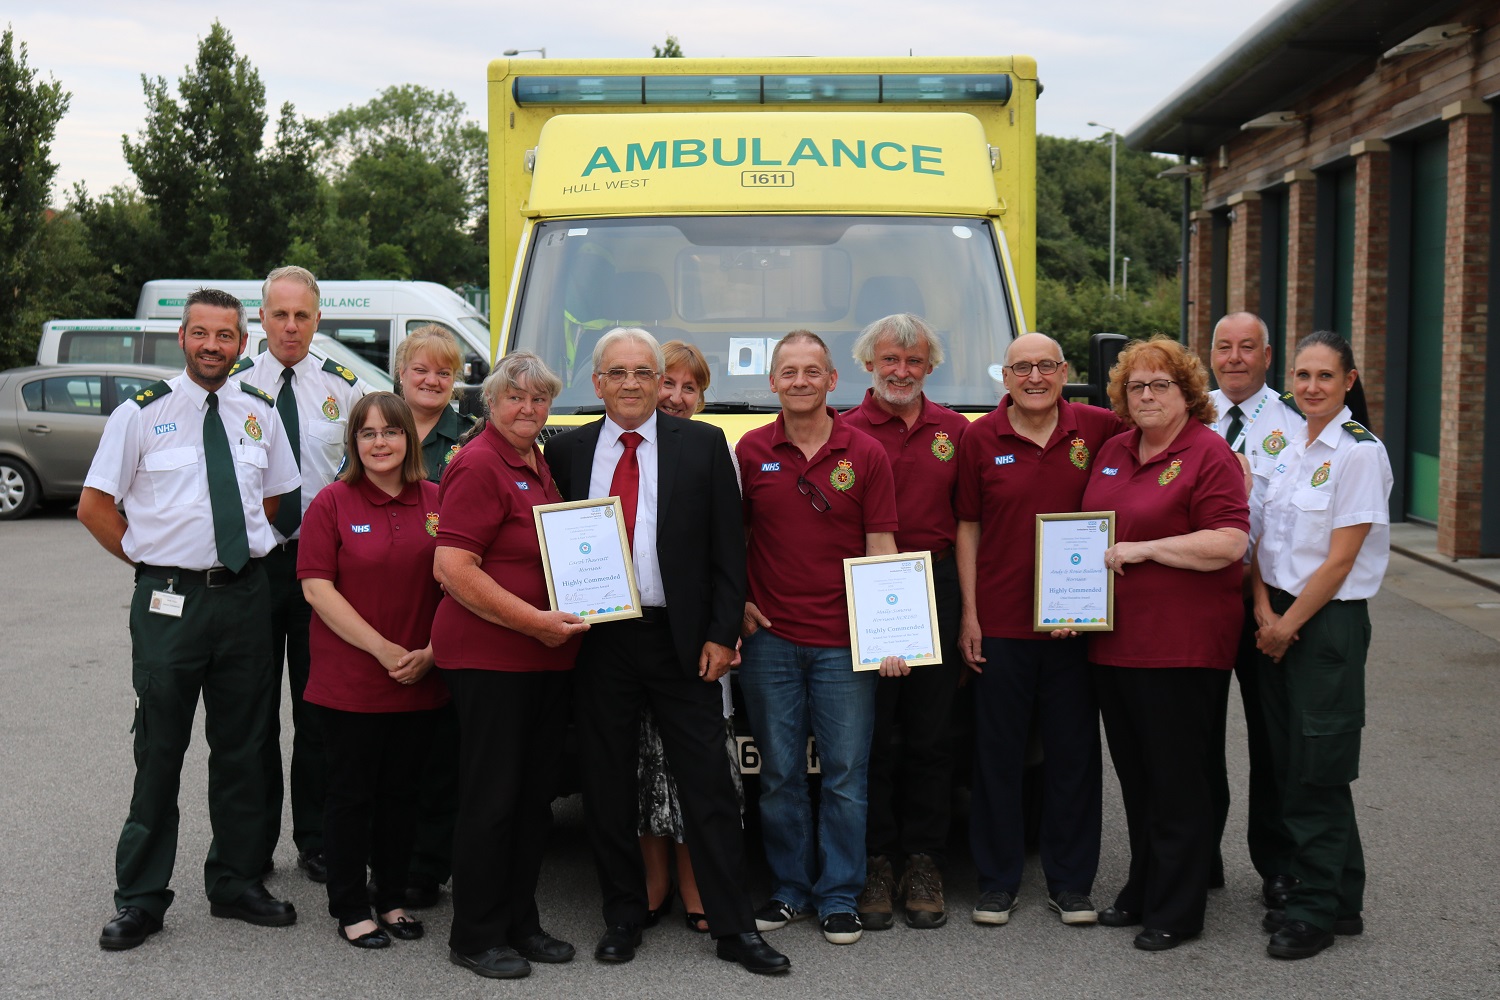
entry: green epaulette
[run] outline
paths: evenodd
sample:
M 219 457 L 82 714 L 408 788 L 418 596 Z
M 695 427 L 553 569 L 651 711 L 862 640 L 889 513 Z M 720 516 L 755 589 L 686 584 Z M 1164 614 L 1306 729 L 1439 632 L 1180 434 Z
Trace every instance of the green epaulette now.
M 241 381 L 237 383 L 243 391 L 264 401 L 274 407 L 276 402 L 273 397 L 263 390 L 247 382 Z
M 140 407 L 144 408 L 172 391 L 167 381 L 160 380 L 144 388 L 133 397 Z
M 228 374 L 232 377 L 240 373 L 253 367 L 255 362 L 249 356 L 245 356 L 238 359 Z
M 1358 441 L 1369 441 L 1374 442 L 1378 441 L 1377 437 L 1356 421 L 1352 420 L 1345 422 L 1341 427 Z
M 1294 395 L 1289 391 L 1284 391 L 1278 396 L 1281 402 L 1299 416 L 1306 417 L 1300 410 L 1295 401 Z
M 351 370 L 343 366 L 330 358 L 325 361 L 322 367 L 323 371 L 334 373 L 338 375 L 351 385 L 356 383 L 358 376 Z

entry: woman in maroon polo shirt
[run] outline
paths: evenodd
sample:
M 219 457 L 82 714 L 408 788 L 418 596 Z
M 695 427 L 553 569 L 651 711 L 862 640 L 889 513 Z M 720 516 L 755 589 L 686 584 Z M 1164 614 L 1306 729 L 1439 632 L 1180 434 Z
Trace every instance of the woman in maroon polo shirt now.
M 306 599 L 316 613 L 310 627 L 311 667 L 304 698 L 319 708 L 327 736 L 329 781 L 325 810 L 325 853 L 330 914 L 338 920 L 339 938 L 359 948 L 385 948 L 393 938 L 421 938 L 423 927 L 401 909 L 414 829 L 418 769 L 439 708 L 449 700 L 445 687 L 434 673 L 430 636 L 440 593 L 431 573 L 437 526 L 437 487 L 426 480 L 410 408 L 396 395 L 380 391 L 360 398 L 350 412 L 346 441 L 349 460 L 339 479 L 318 494 L 304 517 L 297 570 Z M 365 860 L 371 861 L 377 887 L 373 916 L 365 882 Z
M 566 962 L 574 956 L 574 947 L 547 934 L 541 926 L 535 898 L 566 723 L 567 678 L 586 624 L 574 614 L 550 610 L 532 507 L 562 501 L 537 442 L 561 382 L 536 355 L 518 351 L 503 358 L 482 385 L 489 421 L 451 460 L 441 482 L 436 575 L 446 590 L 434 621 L 434 657 L 449 688 L 459 722 L 459 803 L 453 846 L 453 919 L 449 942 L 451 961 L 489 979 L 528 976 L 531 962 Z
M 1145 925 L 1134 941 L 1137 948 L 1154 951 L 1170 949 L 1202 931 L 1215 837 L 1207 762 L 1215 758 L 1212 717 L 1233 666 L 1242 616 L 1241 564 L 1248 538 L 1248 502 L 1242 466 L 1225 441 L 1204 423 L 1215 419 L 1203 366 L 1176 341 L 1160 337 L 1127 345 L 1110 374 L 1109 394 L 1115 411 L 1131 428 L 1105 442 L 1096 459 L 1082 500 L 1083 510 L 1115 510 L 1117 543 L 1106 552 L 1106 564 L 1115 574 L 1115 631 L 1089 634 L 1089 654 L 1107 738 L 1126 811 L 1131 857 L 1128 881 L 1098 921 L 1109 926 Z

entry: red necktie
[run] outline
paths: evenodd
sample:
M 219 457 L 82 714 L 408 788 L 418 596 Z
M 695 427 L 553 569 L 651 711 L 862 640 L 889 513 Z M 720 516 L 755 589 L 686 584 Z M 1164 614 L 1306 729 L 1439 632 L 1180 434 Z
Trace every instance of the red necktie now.
M 628 431 L 620 435 L 619 440 L 624 447 L 624 451 L 615 468 L 610 486 L 610 494 L 620 498 L 628 540 L 632 548 L 640 481 L 637 448 L 644 439 L 640 432 Z

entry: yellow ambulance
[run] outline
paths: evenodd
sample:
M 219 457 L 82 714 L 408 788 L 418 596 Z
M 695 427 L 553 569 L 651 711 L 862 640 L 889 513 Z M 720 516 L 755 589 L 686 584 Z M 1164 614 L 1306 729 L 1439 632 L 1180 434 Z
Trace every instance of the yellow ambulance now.
M 831 402 L 840 407 L 855 405 L 869 382 L 849 354 L 862 327 L 892 312 L 914 312 L 930 322 L 944 342 L 946 361 L 926 382 L 931 399 L 974 414 L 992 409 L 1000 393 L 999 368 L 1010 340 L 1026 331 L 1035 281 L 1035 106 L 1039 88 L 1034 59 L 1017 56 L 983 58 L 826 58 L 606 60 L 495 60 L 489 67 L 491 288 L 508 291 L 492 325 L 496 353 L 532 350 L 563 376 L 564 388 L 551 410 L 553 427 L 575 426 L 602 411 L 589 377 L 592 345 L 613 326 L 642 326 L 663 342 L 679 338 L 700 347 L 713 369 L 706 416 L 725 428 L 732 441 L 779 410 L 767 378 L 771 348 L 787 331 L 807 328 L 827 341 L 844 376 Z

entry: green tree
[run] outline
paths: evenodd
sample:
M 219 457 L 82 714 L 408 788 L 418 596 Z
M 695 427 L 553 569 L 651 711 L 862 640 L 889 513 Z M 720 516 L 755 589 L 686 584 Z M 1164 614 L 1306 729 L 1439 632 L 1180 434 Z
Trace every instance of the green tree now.
M 125 156 L 162 237 L 158 255 L 150 264 L 156 273 L 200 274 L 215 278 L 258 277 L 281 263 L 294 240 L 314 236 L 321 213 L 318 180 L 313 167 L 314 139 L 289 102 L 282 106 L 270 149 L 263 140 L 268 122 L 264 85 L 248 58 L 237 54 L 231 34 L 216 21 L 199 45 L 196 63 L 186 69 L 173 98 L 165 77 L 143 78 L 148 118 L 136 141 L 122 138 Z
M 314 126 L 324 164 L 332 215 L 328 243 L 339 242 L 344 251 L 328 254 L 328 277 L 365 278 L 417 278 L 451 284 L 486 280 L 484 230 L 487 225 L 487 136 L 483 129 L 466 118 L 466 106 L 451 93 L 407 85 L 388 88 L 369 103 L 335 112 Z
M 676 35 L 668 34 L 664 45 L 659 47 L 655 45 L 652 46 L 654 58 L 680 58 L 685 57 Z
M 70 96 L 57 81 L 39 82 L 28 64 L 26 44 L 17 44 L 10 26 L 0 36 L 0 369 L 26 363 L 34 358 L 39 315 L 46 310 L 48 256 L 56 247 L 50 238 L 47 204 L 56 167 L 49 155 L 57 124 L 68 108 Z

